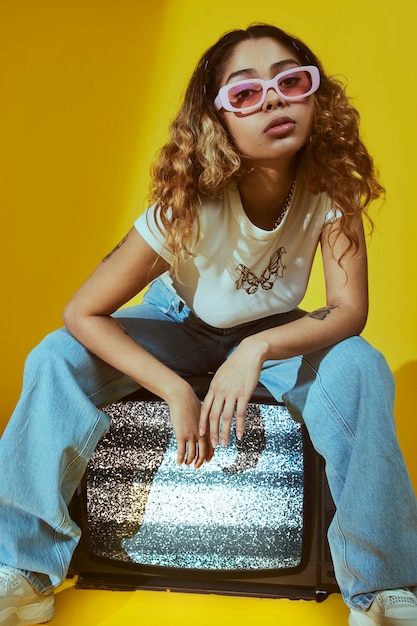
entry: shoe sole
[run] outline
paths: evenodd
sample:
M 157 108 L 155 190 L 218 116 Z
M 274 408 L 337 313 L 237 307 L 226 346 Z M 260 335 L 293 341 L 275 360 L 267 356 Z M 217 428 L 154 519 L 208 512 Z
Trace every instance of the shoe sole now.
M 27 626 L 35 624 L 41 624 L 49 622 L 54 616 L 54 595 L 50 595 L 40 601 L 32 604 L 28 604 L 20 607 L 10 607 L 0 612 L 0 626 Z

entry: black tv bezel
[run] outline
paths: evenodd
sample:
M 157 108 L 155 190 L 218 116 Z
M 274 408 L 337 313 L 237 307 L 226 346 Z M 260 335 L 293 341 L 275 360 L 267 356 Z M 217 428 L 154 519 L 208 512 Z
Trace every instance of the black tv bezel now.
M 70 504 L 70 514 L 82 531 L 82 536 L 73 556 L 68 576 L 77 576 L 76 587 L 80 589 L 140 590 L 168 590 L 189 593 L 202 593 L 238 596 L 323 600 L 331 593 L 338 591 L 326 537 L 329 522 L 334 510 L 325 477 L 323 460 L 314 450 L 306 429 L 302 426 L 304 476 L 309 478 L 304 482 L 303 513 L 303 538 L 300 564 L 295 567 L 272 570 L 206 570 L 165 567 L 118 561 L 95 555 L 91 551 L 89 542 L 87 508 L 87 471 Z M 264 387 L 259 384 L 250 402 L 256 404 L 283 405 L 274 399 Z M 144 390 L 139 390 L 121 401 L 161 401 L 158 397 Z M 194 390 L 200 398 L 204 397 L 210 380 L 206 376 L 191 379 Z

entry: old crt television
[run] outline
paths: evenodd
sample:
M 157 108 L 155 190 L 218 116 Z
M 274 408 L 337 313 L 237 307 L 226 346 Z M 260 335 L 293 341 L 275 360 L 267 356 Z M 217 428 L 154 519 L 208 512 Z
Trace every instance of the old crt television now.
M 82 530 L 82 537 L 73 557 L 69 575 L 77 575 L 77 588 L 128 589 L 144 589 L 266 597 L 321 600 L 338 590 L 326 536 L 334 508 L 325 477 L 322 460 L 313 449 L 305 428 L 292 420 L 284 406 L 277 403 L 262 385 L 258 385 L 248 407 L 245 436 L 238 442 L 233 432 L 228 447 L 218 447 L 212 460 L 199 469 L 176 465 L 176 445 L 170 422 L 168 407 L 162 400 L 143 390 L 103 409 L 111 416 L 111 428 L 99 444 L 70 506 L 72 516 Z M 190 379 L 196 392 L 203 399 L 208 387 L 209 377 Z

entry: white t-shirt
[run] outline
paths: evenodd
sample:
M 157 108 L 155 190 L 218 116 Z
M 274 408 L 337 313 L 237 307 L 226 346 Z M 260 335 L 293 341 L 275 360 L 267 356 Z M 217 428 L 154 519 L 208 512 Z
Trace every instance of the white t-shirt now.
M 323 226 L 336 218 L 328 196 L 324 193 L 316 195 L 307 192 L 300 184 L 296 184 L 290 207 L 280 225 L 272 231 L 266 231 L 254 225 L 248 218 L 242 206 L 239 192 L 236 186 L 231 186 L 222 197 L 215 199 L 205 199 L 200 210 L 200 238 L 193 251 L 195 256 L 190 257 L 180 264 L 177 279 L 171 277 L 168 271 L 162 278 L 165 284 L 182 298 L 195 315 L 211 326 L 225 329 L 274 314 L 287 312 L 296 308 L 304 297 L 315 253 Z M 156 226 L 157 212 L 154 205 L 138 218 L 134 226 L 150 246 L 169 263 L 173 257 L 166 248 L 164 238 Z

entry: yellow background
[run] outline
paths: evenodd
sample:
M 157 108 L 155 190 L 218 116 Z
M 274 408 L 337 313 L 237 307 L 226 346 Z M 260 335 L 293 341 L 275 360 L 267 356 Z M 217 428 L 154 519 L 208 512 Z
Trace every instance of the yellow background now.
M 397 381 L 396 417 L 399 438 L 415 487 L 417 483 L 415 390 L 417 375 L 417 267 L 415 249 L 417 237 L 417 188 L 415 184 L 417 121 L 416 49 L 414 0 L 397 0 L 394 4 L 377 0 L 298 0 L 291 2 L 237 0 L 0 0 L 0 131 L 1 291 L 0 432 L 19 396 L 24 356 L 47 332 L 61 325 L 61 311 L 76 288 L 106 253 L 116 244 L 146 205 L 149 166 L 181 98 L 184 86 L 200 54 L 223 32 L 256 21 L 272 22 L 303 38 L 322 59 L 328 72 L 348 77 L 348 92 L 361 113 L 363 136 L 373 155 L 388 193 L 385 205 L 374 213 L 377 228 L 369 247 L 371 311 L 364 336 L 385 353 Z M 90 624 L 182 624 L 190 619 L 202 625 L 273 621 L 278 624 L 345 624 L 347 613 L 338 595 L 321 604 L 144 593 L 116 594 L 75 591 L 67 583 L 58 595 L 58 625 L 80 620 Z M 321 306 L 323 287 L 316 269 L 305 306 Z

